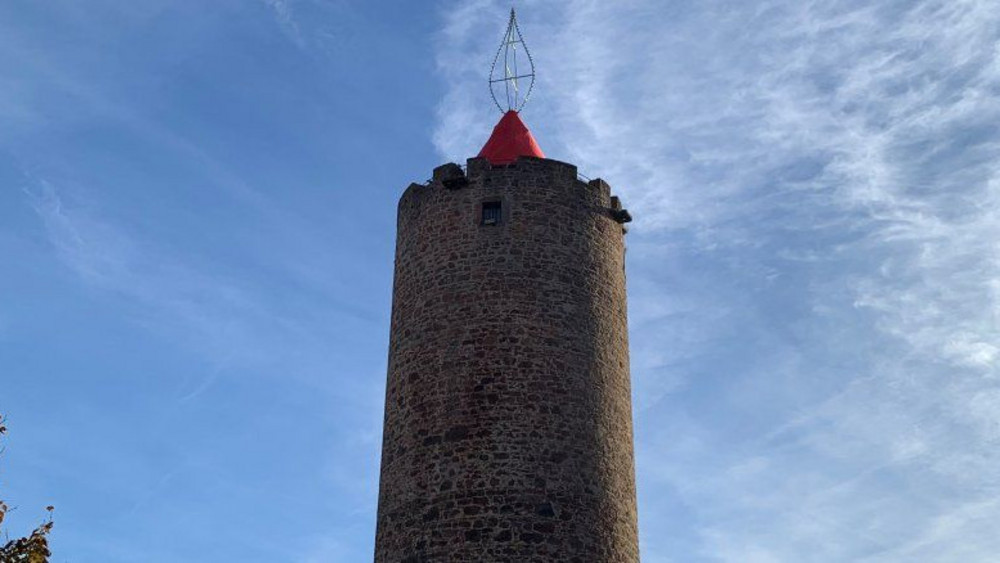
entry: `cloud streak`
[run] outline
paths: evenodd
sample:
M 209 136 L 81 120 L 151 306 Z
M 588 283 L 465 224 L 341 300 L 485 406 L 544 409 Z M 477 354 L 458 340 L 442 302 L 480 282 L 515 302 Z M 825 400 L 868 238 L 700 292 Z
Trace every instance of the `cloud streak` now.
M 44 226 L 48 237 L 60 260 L 83 281 L 90 286 L 125 298 L 144 307 L 149 315 L 193 336 L 188 342 L 203 347 L 210 357 L 220 358 L 251 354 L 260 347 L 249 344 L 252 339 L 246 328 L 253 318 L 266 315 L 261 306 L 249 291 L 228 280 L 196 270 L 158 250 L 143 244 L 111 224 L 98 218 L 79 203 L 67 205 L 62 194 L 46 180 L 37 180 L 34 186 L 23 189 L 27 199 Z M 164 326 L 159 322 L 153 321 L 151 326 Z

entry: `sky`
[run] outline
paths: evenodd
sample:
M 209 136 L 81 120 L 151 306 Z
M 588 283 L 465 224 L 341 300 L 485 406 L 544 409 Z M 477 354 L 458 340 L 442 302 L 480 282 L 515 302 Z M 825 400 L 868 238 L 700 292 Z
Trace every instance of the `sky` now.
M 0 405 L 11 432 L 0 465 L 0 496 L 17 507 L 5 525 L 24 534 L 55 504 L 54 562 L 352 562 L 372 559 L 397 198 L 411 181 L 424 182 L 436 165 L 475 156 L 499 116 L 485 85 L 511 4 L 491 1 L 189 0 L 0 1 Z M 1000 552 L 1000 119 L 1000 12 L 991 0 L 525 1 L 515 3 L 539 79 L 522 116 L 548 157 L 575 163 L 583 175 L 606 179 L 632 212 L 627 260 L 641 552 L 645 562 L 989 562 Z

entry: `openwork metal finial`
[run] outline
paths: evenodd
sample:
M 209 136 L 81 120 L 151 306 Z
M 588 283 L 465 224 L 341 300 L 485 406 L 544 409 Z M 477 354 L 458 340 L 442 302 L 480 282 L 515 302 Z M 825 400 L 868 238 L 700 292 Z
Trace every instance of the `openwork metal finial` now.
M 532 58 L 524 42 L 517 23 L 514 9 L 512 8 L 506 33 L 491 67 L 490 78 L 490 90 L 493 100 L 502 114 L 508 111 L 520 111 L 527 102 L 533 88 L 535 80 L 535 71 Z M 522 92 L 521 80 L 530 79 L 526 89 Z M 520 61 L 522 69 L 518 67 L 518 49 L 524 52 Z M 503 68 L 503 77 L 499 77 L 498 62 Z M 527 62 L 527 69 L 523 68 Z

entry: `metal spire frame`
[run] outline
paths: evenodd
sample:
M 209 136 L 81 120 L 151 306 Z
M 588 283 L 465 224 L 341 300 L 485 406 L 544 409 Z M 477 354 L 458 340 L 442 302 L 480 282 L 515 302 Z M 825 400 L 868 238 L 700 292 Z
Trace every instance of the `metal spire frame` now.
M 506 33 L 491 67 L 489 85 L 492 99 L 502 114 L 508 111 L 520 111 L 527 102 L 532 92 L 535 81 L 535 69 L 532 57 L 525 44 L 517 23 L 515 12 L 512 7 Z M 528 73 L 519 74 L 517 56 L 517 44 L 520 44 L 529 65 Z M 522 97 L 518 80 L 531 78 L 526 92 Z M 503 54 L 503 65 L 504 73 L 503 78 L 498 78 L 496 73 L 501 54 Z M 507 110 L 501 104 L 500 99 L 506 100 Z M 504 87 L 503 91 L 499 91 L 499 83 L 503 83 Z

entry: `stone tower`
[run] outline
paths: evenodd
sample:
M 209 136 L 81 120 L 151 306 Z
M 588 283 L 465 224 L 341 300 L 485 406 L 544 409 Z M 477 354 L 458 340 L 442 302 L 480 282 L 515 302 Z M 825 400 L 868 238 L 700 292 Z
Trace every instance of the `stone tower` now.
M 468 160 L 466 170 L 453 163 L 437 167 L 429 184 L 411 184 L 399 201 L 394 285 L 375 558 L 376 563 L 459 562 L 637 562 L 638 550 L 624 272 L 624 225 L 630 218 L 603 180 L 581 181 L 573 165 L 545 158 L 514 110 L 505 114 L 480 156 Z

